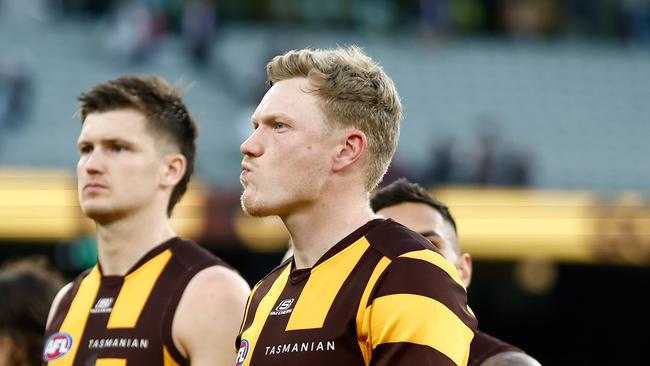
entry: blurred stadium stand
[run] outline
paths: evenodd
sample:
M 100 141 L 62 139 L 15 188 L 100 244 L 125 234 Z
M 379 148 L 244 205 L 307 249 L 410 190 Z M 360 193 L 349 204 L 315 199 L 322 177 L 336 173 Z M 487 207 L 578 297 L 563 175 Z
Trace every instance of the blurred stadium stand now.
M 570 0 L 424 0 L 342 1 L 254 0 L 218 2 L 216 30 L 205 64 L 195 63 L 181 34 L 183 1 L 146 1 L 149 17 L 136 7 L 122 14 L 137 14 L 157 27 L 160 9 L 166 9 L 165 32 L 155 33 L 152 41 L 133 54 L 132 25 L 110 16 L 118 1 L 0 1 L 0 260 L 35 253 L 46 254 L 71 277 L 94 262 L 92 226 L 79 212 L 73 179 L 79 126 L 75 96 L 95 84 L 128 73 L 155 74 L 190 87 L 186 99 L 200 126 L 196 185 L 176 214 L 177 228 L 232 263 L 252 284 L 280 262 L 287 236 L 276 219 L 255 220 L 242 216 L 238 205 L 240 159 L 239 145 L 250 129 L 249 118 L 265 89 L 263 65 L 274 55 L 292 48 L 359 44 L 395 78 L 406 112 L 397 159 L 391 171 L 429 185 L 457 216 L 463 247 L 477 258 L 469 300 L 481 321 L 481 328 L 525 349 L 547 365 L 595 365 L 642 364 L 650 300 L 644 289 L 650 287 L 650 170 L 647 165 L 650 152 L 650 1 Z M 28 110 L 19 121 L 7 122 L 2 117 L 15 75 L 28 75 Z
M 635 189 L 650 192 L 650 169 L 641 169 L 650 153 L 647 137 L 650 133 L 650 106 L 645 97 L 650 94 L 650 47 L 608 42 L 597 44 L 573 41 L 544 41 L 522 42 L 488 39 L 466 39 L 427 44 L 414 34 L 402 32 L 390 37 L 374 38 L 357 33 L 308 30 L 299 32 L 285 27 L 232 25 L 221 29 L 210 69 L 196 69 L 185 54 L 179 37 L 169 35 L 149 61 L 132 65 L 104 47 L 110 28 L 87 20 L 38 22 L 5 15 L 0 23 L 0 58 L 24 62 L 33 73 L 35 95 L 31 102 L 33 110 L 23 128 L 0 138 L 0 165 L 69 168 L 76 157 L 74 142 L 78 132 L 75 96 L 95 84 L 124 73 L 148 73 L 191 85 L 186 99 L 199 120 L 201 129 L 197 173 L 209 184 L 227 187 L 238 187 L 239 144 L 248 128 L 247 121 L 263 88 L 262 68 L 270 55 L 285 49 L 306 46 L 321 47 L 353 43 L 362 44 L 394 77 L 404 100 L 406 116 L 398 155 L 408 171 L 416 173 L 426 169 L 432 158 L 432 147 L 452 138 L 459 152 L 471 156 L 481 118 L 489 117 L 504 143 L 531 156 L 533 170 L 530 184 L 542 188 L 617 190 Z

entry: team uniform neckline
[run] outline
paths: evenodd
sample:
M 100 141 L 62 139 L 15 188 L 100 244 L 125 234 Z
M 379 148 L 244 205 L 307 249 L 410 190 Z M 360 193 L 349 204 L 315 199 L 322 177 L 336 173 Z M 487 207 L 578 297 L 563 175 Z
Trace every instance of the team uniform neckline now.
M 144 254 L 124 275 L 104 275 L 102 270 L 101 265 L 98 260 L 96 265 L 101 276 L 102 280 L 106 284 L 110 286 L 110 284 L 118 285 L 122 283 L 125 277 L 134 272 L 151 259 L 162 252 L 167 249 L 179 239 L 178 235 L 171 238 L 154 247 Z
M 289 265 L 291 266 L 291 271 L 289 275 L 289 279 L 292 284 L 297 284 L 307 279 L 313 270 L 317 269 L 320 264 L 331 258 L 358 240 L 370 231 L 382 224 L 390 220 L 380 218 L 376 218 L 369 221 L 346 236 L 327 251 L 312 267 L 299 269 L 295 269 L 295 261 L 292 259 Z

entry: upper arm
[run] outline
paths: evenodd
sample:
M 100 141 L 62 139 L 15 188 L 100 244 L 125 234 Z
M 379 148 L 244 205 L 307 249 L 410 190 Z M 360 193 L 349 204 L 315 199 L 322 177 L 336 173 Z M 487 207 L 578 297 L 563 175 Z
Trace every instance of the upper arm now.
M 247 298 L 250 291 L 247 283 L 235 272 L 222 266 L 213 266 L 203 270 L 193 277 L 187 286 L 179 302 L 172 325 L 172 334 L 174 342 L 178 349 L 190 362 L 192 366 L 203 365 L 222 365 L 234 363 L 235 353 L 234 344 L 243 315 Z
M 542 366 L 539 362 L 530 356 L 524 353 L 520 352 L 509 351 L 507 352 L 502 352 L 490 357 L 483 362 L 480 366 Z
M 55 315 L 60 303 L 63 298 L 71 288 L 73 283 L 71 282 L 60 289 L 53 300 L 48 315 L 46 325 L 47 330 L 50 326 L 54 316 Z
M 444 365 L 461 365 L 467 361 L 470 345 L 476 326 L 476 321 L 467 308 L 467 296 L 464 287 L 445 270 L 436 265 L 438 259 L 431 256 L 440 256 L 432 251 L 425 251 L 421 256 L 396 258 L 389 266 L 378 284 L 369 307 L 369 325 L 372 350 L 371 365 L 427 364 Z M 418 361 L 426 359 L 429 363 Z

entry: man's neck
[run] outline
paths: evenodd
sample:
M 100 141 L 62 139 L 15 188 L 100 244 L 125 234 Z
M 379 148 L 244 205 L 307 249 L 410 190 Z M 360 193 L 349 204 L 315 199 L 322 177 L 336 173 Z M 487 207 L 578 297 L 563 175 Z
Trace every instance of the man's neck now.
M 136 214 L 108 224 L 97 223 L 98 256 L 103 275 L 113 275 L 122 276 L 126 274 L 146 253 L 158 245 L 176 236 L 166 216 L 140 215 Z
M 297 212 L 282 218 L 291 236 L 293 243 L 295 269 L 310 268 L 331 248 L 348 235 L 369 221 L 376 218 L 369 206 L 368 199 L 362 197 L 344 198 L 338 197 L 334 200 L 321 200 L 316 204 L 301 212 Z

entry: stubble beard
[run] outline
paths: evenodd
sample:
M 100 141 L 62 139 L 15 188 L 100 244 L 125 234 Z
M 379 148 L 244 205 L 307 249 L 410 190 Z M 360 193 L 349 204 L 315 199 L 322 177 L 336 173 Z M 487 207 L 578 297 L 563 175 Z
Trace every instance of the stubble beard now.
M 255 203 L 255 202 L 247 204 L 246 199 L 246 194 L 244 191 L 240 197 L 240 202 L 242 209 L 246 215 L 253 217 L 260 217 L 269 216 L 272 214 L 265 214 L 264 205 L 259 203 Z
M 266 197 L 262 197 L 257 190 L 247 193 L 245 189 L 240 198 L 241 207 L 244 213 L 252 217 L 282 216 L 284 214 L 291 211 L 291 204 L 284 201 L 288 198 L 282 195 L 278 196 L 277 193 L 266 192 L 267 196 Z
M 85 216 L 93 220 L 96 224 L 105 225 L 118 221 L 127 216 L 129 211 L 128 207 L 121 207 L 115 204 L 114 200 L 110 202 L 99 202 L 99 204 L 94 204 L 84 205 L 82 202 L 82 211 Z
M 289 216 L 310 204 L 313 200 L 313 198 L 310 199 L 309 196 L 301 195 L 302 191 L 291 191 L 291 193 L 284 192 L 285 195 L 275 196 L 273 198 L 265 200 L 259 198 L 251 199 L 243 193 L 240 198 L 241 207 L 245 214 L 252 217 L 259 217 L 278 216 L 282 218 Z
M 240 197 L 240 204 L 245 214 L 254 217 L 278 216 L 283 217 L 290 215 L 317 200 L 322 190 L 322 181 L 318 182 L 304 178 L 299 181 L 295 181 L 291 184 L 284 185 L 282 190 L 271 189 L 261 192 L 247 184 L 243 184 L 244 190 Z M 311 177 L 318 176 L 319 171 L 314 171 L 313 174 L 307 174 L 306 176 Z
M 249 182 L 242 181 L 243 191 L 240 197 L 240 204 L 244 213 L 249 216 L 254 217 L 263 217 L 272 215 L 265 212 L 266 205 L 262 202 L 260 202 L 259 197 L 255 197 L 257 190 L 255 190 L 256 192 L 251 192 L 253 190 Z
M 83 209 L 84 215 L 96 222 L 97 224 L 104 225 L 109 224 L 119 219 L 122 216 L 118 211 L 112 210 L 109 208 L 103 208 L 92 207 Z

